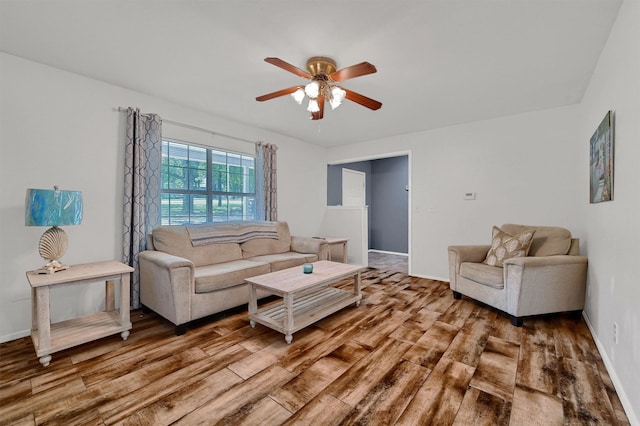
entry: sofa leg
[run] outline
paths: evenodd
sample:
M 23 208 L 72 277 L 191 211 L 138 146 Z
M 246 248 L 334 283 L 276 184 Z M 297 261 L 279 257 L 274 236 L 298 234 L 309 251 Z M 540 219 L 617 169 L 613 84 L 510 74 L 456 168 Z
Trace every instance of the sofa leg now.
M 523 325 L 523 321 L 522 317 L 516 317 L 512 315 L 510 315 L 511 324 L 514 326 L 518 327 L 522 327 Z
M 178 336 L 184 335 L 185 334 L 187 329 L 187 325 L 185 324 L 179 324 L 181 325 L 176 325 L 175 330 L 175 334 Z
M 453 293 L 453 297 L 458 300 L 462 298 L 462 294 L 461 293 L 456 291 L 452 291 Z

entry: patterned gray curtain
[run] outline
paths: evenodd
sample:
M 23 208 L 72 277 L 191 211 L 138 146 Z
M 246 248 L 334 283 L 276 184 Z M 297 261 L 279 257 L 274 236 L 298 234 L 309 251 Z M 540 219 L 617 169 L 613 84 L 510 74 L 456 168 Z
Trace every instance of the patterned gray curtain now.
M 161 179 L 162 119 L 156 114 L 142 114 L 139 109 L 127 108 L 126 140 L 125 148 L 124 194 L 123 262 L 135 268 L 131 281 L 131 307 L 135 309 L 140 307 L 139 261 L 137 255 L 146 248 L 146 235 L 161 222 L 160 195 Z
M 256 197 L 257 211 L 258 215 L 257 220 L 273 221 L 277 221 L 277 166 L 276 157 L 277 145 L 258 142 L 256 145 Z

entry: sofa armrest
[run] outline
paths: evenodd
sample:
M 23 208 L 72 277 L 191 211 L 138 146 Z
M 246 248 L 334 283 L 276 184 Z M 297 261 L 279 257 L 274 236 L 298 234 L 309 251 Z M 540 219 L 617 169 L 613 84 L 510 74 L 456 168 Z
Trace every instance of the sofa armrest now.
M 328 250 L 328 244 L 326 240 L 322 239 L 307 237 L 291 236 L 291 251 L 308 254 L 315 254 L 318 256 L 318 260 L 327 260 L 329 251 Z
M 485 259 L 491 245 L 467 245 L 465 246 L 449 246 L 448 251 L 449 271 L 450 287 L 453 291 L 457 291 L 457 277 L 459 273 L 461 263 L 466 262 L 480 263 Z
M 191 295 L 195 293 L 194 264 L 190 260 L 158 251 L 147 250 L 139 254 L 140 276 L 140 291 L 141 303 L 177 325 L 188 323 L 191 319 Z
M 465 246 L 448 246 L 448 252 L 454 255 L 457 262 L 459 263 L 466 262 L 481 263 L 485 259 L 490 248 L 490 245 L 469 245 Z
M 583 310 L 584 306 L 586 289 L 588 258 L 583 256 L 559 255 L 557 256 L 525 257 L 504 260 L 504 280 L 507 299 L 507 313 L 517 317 L 555 312 Z

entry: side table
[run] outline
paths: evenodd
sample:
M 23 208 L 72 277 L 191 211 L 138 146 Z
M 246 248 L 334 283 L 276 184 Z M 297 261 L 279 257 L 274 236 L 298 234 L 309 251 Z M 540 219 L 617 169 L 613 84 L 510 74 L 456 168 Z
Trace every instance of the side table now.
M 347 250 L 348 238 L 343 238 L 325 237 L 324 239 L 326 240 L 329 246 L 329 261 L 339 261 L 332 259 L 331 250 L 332 246 L 337 246 L 342 245 L 342 263 L 348 263 L 348 248 Z
M 131 267 L 117 261 L 107 261 L 101 262 L 71 265 L 68 269 L 51 274 L 44 274 L 33 271 L 25 273 L 32 290 L 32 338 L 36 353 L 42 365 L 47 367 L 52 359 L 51 354 L 59 351 L 117 333 L 121 333 L 121 337 L 126 340 L 132 327 L 129 310 L 130 302 L 129 292 L 130 284 L 130 272 L 135 270 Z M 105 279 L 105 311 L 92 314 L 52 324 L 50 318 L 50 288 L 58 285 L 73 284 L 85 284 Z M 121 293 L 119 312 L 115 308 L 115 280 L 119 280 Z

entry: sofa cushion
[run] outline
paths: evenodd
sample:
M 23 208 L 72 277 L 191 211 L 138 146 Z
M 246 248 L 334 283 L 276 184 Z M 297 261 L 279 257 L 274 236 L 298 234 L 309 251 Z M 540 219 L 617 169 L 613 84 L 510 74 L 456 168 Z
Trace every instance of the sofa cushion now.
M 195 266 L 200 266 L 242 259 L 242 252 L 239 244 L 232 243 L 226 244 L 214 244 L 196 247 L 192 245 L 189 235 L 185 226 L 173 225 L 165 225 L 154 228 L 152 232 L 153 240 L 153 244 L 156 250 L 168 253 L 177 256 L 185 258 L 193 262 Z
M 535 234 L 532 241 L 528 256 L 541 256 L 564 255 L 568 254 L 571 244 L 572 235 L 570 231 L 561 227 L 535 226 L 531 226 L 512 224 L 504 224 L 501 228 L 506 232 L 512 234 L 516 234 L 528 229 L 535 229 Z
M 290 251 L 291 237 L 287 222 L 277 222 L 276 227 L 278 235 L 278 239 L 255 238 L 241 244 L 242 256 L 245 258 L 251 258 L 257 256 L 272 254 L 283 253 Z
M 302 265 L 306 263 L 314 262 L 318 260 L 317 255 L 311 254 L 306 254 L 294 252 L 282 253 L 259 256 L 247 259 L 252 261 L 265 262 L 271 264 L 271 272 Z
M 460 270 L 459 274 L 463 277 L 483 285 L 489 286 L 498 289 L 503 289 L 504 287 L 503 269 L 498 267 L 488 265 L 480 263 L 466 262 L 460 263 Z
M 195 293 L 207 293 L 243 284 L 246 278 L 263 274 L 270 272 L 270 266 L 268 263 L 244 260 L 237 260 L 228 262 L 210 265 L 196 267 L 194 272 L 195 278 Z
M 525 230 L 515 235 L 510 234 L 495 226 L 492 231 L 492 237 L 491 246 L 483 263 L 490 266 L 502 267 L 505 259 L 514 258 L 527 256 L 535 230 L 531 229 Z

